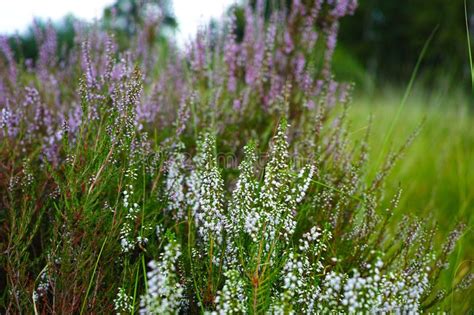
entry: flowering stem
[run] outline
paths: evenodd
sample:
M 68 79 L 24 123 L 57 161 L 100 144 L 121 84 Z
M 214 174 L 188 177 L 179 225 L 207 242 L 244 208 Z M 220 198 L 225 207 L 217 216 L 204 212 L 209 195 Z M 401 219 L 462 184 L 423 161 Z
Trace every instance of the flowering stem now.
M 194 288 L 195 293 L 198 299 L 200 308 L 201 308 L 201 312 L 204 313 L 205 311 L 203 303 L 197 283 L 193 265 L 192 253 L 191 249 L 192 229 L 192 220 L 188 220 L 188 255 L 190 262 L 190 269 L 192 276 Z M 191 218 L 191 211 L 189 208 L 188 213 L 188 218 Z

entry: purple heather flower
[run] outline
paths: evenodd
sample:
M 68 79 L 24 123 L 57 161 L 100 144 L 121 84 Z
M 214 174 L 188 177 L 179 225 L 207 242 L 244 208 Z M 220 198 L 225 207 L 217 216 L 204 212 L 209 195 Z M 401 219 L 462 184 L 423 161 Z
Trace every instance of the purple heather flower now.
M 46 160 L 54 165 L 58 165 L 59 161 L 59 147 L 58 142 L 59 144 L 62 138 L 62 130 L 57 130 L 59 131 L 55 134 L 48 136 L 43 139 L 42 152 L 45 160 Z
M 328 2 L 334 6 L 332 10 L 331 11 L 331 15 L 335 16 L 336 17 L 341 17 L 345 15 L 346 13 L 348 2 L 348 0 L 333 0 L 333 1 Z
M 330 1 L 330 5 L 331 3 L 334 6 L 332 11 L 331 9 L 331 15 L 338 18 L 342 17 L 346 15 L 352 15 L 357 7 L 357 0 L 334 0 L 334 4 L 333 1 Z
M 336 47 L 337 41 L 337 35 L 339 27 L 339 23 L 337 21 L 333 23 L 327 31 L 326 36 L 327 36 L 326 43 L 326 49 L 324 54 L 323 77 L 328 80 L 331 74 L 331 63 L 332 57 Z
M 57 35 L 53 26 L 50 21 L 46 27 L 45 31 L 42 30 L 38 22 L 36 22 L 34 27 L 35 31 L 35 38 L 37 42 L 39 49 L 39 54 L 37 62 L 38 73 L 40 78 L 43 82 L 49 81 L 50 73 L 49 75 L 50 68 L 55 67 L 57 62 Z
M 205 30 L 201 29 L 198 32 L 192 45 L 190 50 L 191 62 L 191 66 L 193 70 L 197 72 L 201 72 L 205 69 L 206 65 L 206 54 L 207 56 L 206 47 L 206 38 L 205 34 L 206 34 Z
M 347 14 L 349 15 L 353 15 L 358 6 L 358 0 L 349 0 L 348 6 L 347 9 Z
M 301 2 L 301 0 L 293 0 L 290 13 L 289 22 L 290 24 L 295 23 L 299 16 L 303 15 L 304 17 L 306 7 Z
M 23 104 L 24 107 L 30 106 L 34 108 L 37 107 L 39 107 L 40 103 L 40 97 L 39 93 L 37 89 L 33 87 L 25 87 L 25 98 Z
M 307 71 L 306 71 L 302 74 L 302 78 L 298 83 L 301 89 L 304 93 L 308 95 L 312 95 L 312 89 L 314 80 L 313 79 L 311 74 Z
M 338 83 L 335 81 L 331 79 L 329 82 L 327 90 L 327 104 L 329 107 L 333 107 L 336 103 L 337 99 L 337 93 Z
M 294 47 L 293 41 L 290 34 L 287 29 L 284 35 L 284 41 L 285 45 L 284 50 L 286 54 L 290 54 L 293 51 Z
M 72 106 L 68 116 L 67 123 L 69 127 L 70 134 L 75 134 L 79 129 L 82 117 L 82 111 L 81 107 L 76 104 L 76 106 Z
M 10 47 L 8 42 L 8 38 L 5 36 L 0 36 L 0 50 L 3 54 L 5 57 L 8 64 L 9 74 L 9 78 L 10 82 L 16 82 L 17 78 L 17 71 L 16 64 L 13 53 Z
M 249 60 L 246 67 L 245 76 L 245 83 L 251 86 L 255 86 L 255 84 L 258 79 L 261 72 L 261 68 L 263 64 L 265 56 L 265 45 L 263 41 L 257 40 L 254 47 L 254 53 L 253 60 Z
M 262 16 L 264 15 L 265 11 L 265 0 L 257 0 L 256 10 L 257 14 L 257 15 Z
M 308 109 L 314 109 L 316 105 L 315 104 L 314 100 L 312 99 L 310 99 L 310 101 L 309 99 L 305 105 Z
M 239 99 L 235 99 L 233 102 L 233 109 L 237 111 L 239 111 L 241 109 L 241 105 L 242 105 L 240 100 Z
M 239 50 L 239 46 L 236 42 L 235 33 L 234 35 L 236 25 L 235 24 L 235 16 L 232 12 L 229 25 L 229 31 L 225 39 L 224 48 L 224 61 L 226 62 L 228 70 L 228 79 L 227 77 L 228 82 L 227 87 L 229 92 L 235 92 L 237 84 L 235 74 L 237 66 L 237 58 Z
M 271 78 L 271 83 L 270 81 L 271 86 L 268 95 L 265 99 L 264 105 L 268 106 L 272 104 L 273 104 L 282 93 L 284 84 L 283 78 L 280 76 L 274 73 L 272 73 Z
M 90 54 L 90 41 L 86 41 L 82 43 L 82 67 L 86 77 L 86 82 L 88 87 L 92 87 L 95 86 L 95 78 L 96 78 L 95 74 L 93 70 L 91 57 Z
M 20 121 L 18 115 L 10 108 L 9 104 L 8 99 L 7 99 L 5 107 L 0 111 L 0 128 L 6 136 L 14 137 L 18 135 L 19 129 L 19 123 Z
M 351 94 L 351 85 L 346 83 L 339 85 L 339 92 L 338 101 L 341 103 L 345 103 L 348 101 Z
M 265 37 L 265 48 L 266 54 L 265 58 L 266 63 L 265 64 L 267 68 L 265 70 L 269 72 L 273 69 L 274 64 L 273 57 L 273 53 L 276 43 L 277 25 L 278 24 L 276 15 L 274 15 L 271 20 L 270 24 L 267 29 L 267 31 Z
M 186 128 L 186 125 L 188 121 L 190 116 L 190 112 L 189 107 L 187 103 L 187 97 L 183 96 L 180 102 L 179 108 L 178 111 L 178 115 L 177 120 L 175 125 L 176 129 L 176 135 L 178 136 L 182 134 Z
M 301 53 L 299 53 L 294 60 L 294 72 L 295 78 L 298 82 L 302 81 L 303 73 L 303 72 L 305 68 L 306 60 L 305 56 Z
M 257 33 L 255 30 L 255 21 L 254 14 L 251 7 L 248 4 L 245 8 L 245 24 L 244 35 L 240 53 L 241 53 L 241 66 L 248 62 L 248 58 L 247 54 L 253 45 Z

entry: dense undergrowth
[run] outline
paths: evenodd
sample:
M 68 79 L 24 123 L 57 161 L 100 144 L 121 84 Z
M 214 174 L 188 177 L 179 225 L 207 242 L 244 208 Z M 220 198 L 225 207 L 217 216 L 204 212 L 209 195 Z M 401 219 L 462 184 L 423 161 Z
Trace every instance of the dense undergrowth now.
M 236 23 L 231 17 L 218 31 L 202 29 L 184 51 L 147 40 L 160 23 L 160 16 L 150 15 L 127 47 L 117 47 L 112 30 L 77 24 L 76 45 L 64 59 L 58 60 L 54 29 L 36 30 L 40 49 L 36 64 L 24 59 L 17 62 L 4 38 L 0 43 L 1 167 L 0 188 L 1 311 L 8 313 L 207 313 L 418 312 L 452 309 L 448 298 L 472 288 L 472 275 L 468 267 L 457 270 L 448 285 L 444 278 L 454 246 L 466 227 L 462 220 L 440 242 L 435 218 L 414 216 L 406 203 L 400 209 L 401 189 L 389 194 L 385 182 L 390 172 L 420 131 L 416 125 L 402 143 L 388 152 L 374 172 L 369 161 L 371 120 L 368 116 L 363 132 L 355 138 L 350 125 L 351 84 L 338 83 L 331 74 L 331 59 L 336 43 L 339 19 L 355 11 L 356 1 L 293 1 L 290 11 L 275 7 L 270 18 L 264 18 L 263 0 L 245 8 L 245 31 L 241 39 L 233 32 Z M 469 309 L 473 305 L 467 301 L 460 309 Z

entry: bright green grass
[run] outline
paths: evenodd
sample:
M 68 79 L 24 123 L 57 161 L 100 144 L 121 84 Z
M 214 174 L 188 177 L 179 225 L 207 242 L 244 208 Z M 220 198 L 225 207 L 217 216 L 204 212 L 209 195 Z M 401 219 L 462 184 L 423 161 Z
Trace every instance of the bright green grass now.
M 442 281 L 450 288 L 453 277 L 457 277 L 472 270 L 474 258 L 474 111 L 469 109 L 467 99 L 460 94 L 452 93 L 444 94 L 443 91 L 425 92 L 416 89 L 408 99 L 394 128 L 389 143 L 394 147 L 400 146 L 403 142 L 425 118 L 425 121 L 420 133 L 410 148 L 406 151 L 404 156 L 397 164 L 387 181 L 387 197 L 394 193 L 400 184 L 403 190 L 400 208 L 404 212 L 398 214 L 412 214 L 423 217 L 431 217 L 439 222 L 440 235 L 439 244 L 457 222 L 463 222 L 468 226 L 456 249 L 456 254 L 451 261 L 452 267 Z M 382 149 L 384 140 L 392 122 L 399 109 L 400 100 L 403 94 L 395 89 L 384 89 L 374 97 L 355 96 L 350 116 L 354 138 L 360 137 L 367 125 L 367 116 L 373 113 L 373 122 L 370 142 L 372 175 L 377 166 L 377 159 Z M 466 292 L 453 297 L 445 303 L 453 304 L 453 312 L 466 311 L 470 302 L 467 296 L 474 296 L 474 292 Z

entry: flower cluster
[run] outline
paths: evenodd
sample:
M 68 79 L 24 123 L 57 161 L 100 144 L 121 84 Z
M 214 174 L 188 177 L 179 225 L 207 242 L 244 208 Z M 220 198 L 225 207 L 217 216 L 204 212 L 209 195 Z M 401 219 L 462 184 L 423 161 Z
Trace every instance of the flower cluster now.
M 239 167 L 240 174 L 233 192 L 231 205 L 229 211 L 231 223 L 230 227 L 234 233 L 239 233 L 242 228 L 256 243 L 258 234 L 262 229 L 262 219 L 260 218 L 261 214 L 258 210 L 258 204 L 259 184 L 255 177 L 255 167 L 257 159 L 255 144 L 251 143 L 244 148 L 245 159 L 241 163 Z
M 48 293 L 48 289 L 50 288 L 50 283 L 48 278 L 47 267 L 41 272 L 40 277 L 40 282 L 37 287 L 35 291 L 33 293 L 33 298 L 36 302 L 40 298 L 44 296 Z
M 135 247 L 135 242 L 133 237 L 134 227 L 137 216 L 140 210 L 139 205 L 136 203 L 130 204 L 129 201 L 130 196 L 133 195 L 133 187 L 130 185 L 129 187 L 130 191 L 126 190 L 123 191 L 123 206 L 126 212 L 125 221 L 120 231 L 120 242 L 123 252 L 126 253 L 132 251 Z
M 236 270 L 229 270 L 223 275 L 227 278 L 222 288 L 218 293 L 215 299 L 216 306 L 216 310 L 215 314 L 239 314 L 246 313 L 247 296 L 245 290 L 246 290 L 245 283 L 239 272 Z
M 133 308 L 132 301 L 133 303 L 133 298 L 127 294 L 125 288 L 120 287 L 117 296 L 114 300 L 114 310 L 118 313 L 116 314 L 121 314 L 121 312 L 129 313 L 132 312 Z
M 184 144 L 178 141 L 169 160 L 167 170 L 167 174 L 165 187 L 168 200 L 167 210 L 173 214 L 177 220 L 182 220 L 186 218 L 187 214 L 185 211 L 186 199 L 185 190 L 185 156 L 182 151 L 184 148 Z
M 224 229 L 226 225 L 226 219 L 224 211 L 223 196 L 223 190 L 224 184 L 220 174 L 215 155 L 216 139 L 214 135 L 206 133 L 202 137 L 198 143 L 198 152 L 194 159 L 196 166 L 188 181 L 189 189 L 191 195 L 189 199 L 192 208 L 198 231 L 204 242 L 207 242 L 212 239 L 220 245 L 223 241 Z
M 294 219 L 294 213 L 296 209 L 296 199 L 291 195 L 290 185 L 292 177 L 290 173 L 288 145 L 286 135 L 286 130 L 287 126 L 286 121 L 279 125 L 271 147 L 270 155 L 270 159 L 265 168 L 265 175 L 261 195 L 262 205 L 264 209 L 263 214 L 267 223 L 266 232 L 268 240 L 272 240 L 279 236 L 280 232 L 287 239 L 292 235 L 296 226 L 296 222 Z
M 319 307 L 320 311 L 327 311 L 337 309 L 344 312 L 354 313 L 367 311 L 374 312 L 412 312 L 417 313 L 421 311 L 420 301 L 429 286 L 427 270 L 421 270 L 411 274 L 391 272 L 387 274 L 382 274 L 381 269 L 384 263 L 379 258 L 372 267 L 370 264 L 366 266 L 368 268 L 366 276 L 362 276 L 359 270 L 352 270 L 352 275 L 335 272 L 330 273 L 324 278 L 320 299 L 321 303 Z
M 141 308 L 140 313 L 145 314 L 174 314 L 179 310 L 183 303 L 184 288 L 179 282 L 179 278 L 177 272 L 177 263 L 178 259 L 181 255 L 180 246 L 175 240 L 170 239 L 159 259 L 156 261 L 151 261 L 148 266 L 152 269 L 147 274 L 148 279 L 147 292 L 141 299 Z

